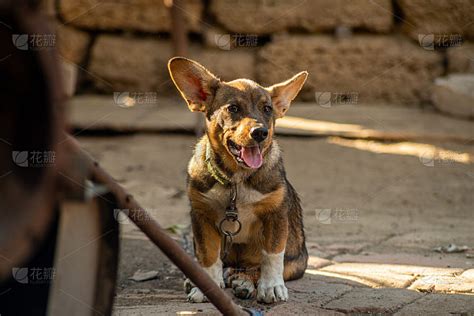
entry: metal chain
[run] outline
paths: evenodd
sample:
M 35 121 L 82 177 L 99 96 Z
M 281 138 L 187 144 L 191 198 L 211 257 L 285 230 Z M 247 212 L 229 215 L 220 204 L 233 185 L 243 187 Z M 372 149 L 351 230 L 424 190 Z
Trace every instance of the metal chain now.
M 238 210 L 236 205 L 237 195 L 237 191 L 236 184 L 231 184 L 231 192 L 229 206 L 226 208 L 224 217 L 219 224 L 219 230 L 223 236 L 222 240 L 221 255 L 221 259 L 224 260 L 228 255 L 230 251 L 230 248 L 233 242 L 233 237 L 239 233 L 242 227 L 242 225 L 238 218 Z M 236 222 L 238 226 L 235 231 L 230 231 L 223 228 L 224 222 L 228 222 L 232 223 Z

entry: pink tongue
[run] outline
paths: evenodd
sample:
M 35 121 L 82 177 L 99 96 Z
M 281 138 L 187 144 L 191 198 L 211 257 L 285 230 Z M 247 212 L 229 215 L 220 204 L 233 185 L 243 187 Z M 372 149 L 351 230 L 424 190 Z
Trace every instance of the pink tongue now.
M 263 161 L 262 156 L 260 150 L 258 146 L 255 146 L 251 147 L 242 147 L 241 152 L 241 157 L 248 166 L 255 169 L 260 167 L 261 166 Z

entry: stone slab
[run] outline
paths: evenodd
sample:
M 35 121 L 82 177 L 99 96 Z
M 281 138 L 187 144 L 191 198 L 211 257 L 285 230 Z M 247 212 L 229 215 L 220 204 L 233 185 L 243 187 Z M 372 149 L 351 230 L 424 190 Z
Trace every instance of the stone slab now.
M 368 247 L 367 250 L 359 254 L 344 254 L 338 255 L 332 258 L 333 261 L 340 263 L 350 262 L 355 263 L 395 264 L 431 267 L 446 268 L 450 267 L 452 268 L 465 269 L 474 266 L 474 260 L 466 258 L 465 254 L 441 254 L 430 251 L 423 251 L 419 250 L 410 252 L 403 248 L 393 247 L 387 247 L 385 244 L 377 247 Z
M 470 315 L 474 314 L 474 297 L 470 295 L 440 294 L 429 294 L 402 308 L 394 315 L 399 316 L 424 315 Z
M 434 228 L 412 232 L 398 236 L 395 236 L 384 243 L 387 246 L 393 246 L 431 251 L 436 247 L 443 246 L 452 243 L 454 243 L 460 246 L 467 245 L 472 245 L 474 242 L 474 237 L 470 232 L 469 228 L 464 226 L 460 226 L 455 229 L 449 229 L 448 227 L 444 229 Z
M 148 131 L 152 132 L 161 131 L 193 131 L 196 123 L 198 114 L 190 112 L 185 104 L 178 99 L 161 98 L 157 98 L 156 102 L 150 103 L 138 104 L 132 107 L 125 108 L 118 105 L 112 93 L 107 96 L 78 96 L 72 99 L 69 104 L 72 126 L 80 130 L 111 130 L 121 132 Z
M 449 140 L 465 143 L 470 140 L 474 131 L 474 124 L 439 115 L 435 113 L 403 107 L 389 106 L 345 106 L 323 109 L 314 104 L 295 104 L 289 111 L 288 119 L 284 118 L 277 122 L 277 133 L 285 135 L 318 136 L 338 136 L 362 138 L 376 135 L 380 139 L 393 139 L 394 135 L 399 139 L 408 139 L 421 141 L 438 140 Z M 118 106 L 113 93 L 106 95 L 81 95 L 70 100 L 70 114 L 72 125 L 79 129 L 110 129 L 120 131 L 159 131 L 174 130 L 193 131 L 200 114 L 190 112 L 180 98 L 165 98 L 157 97 L 157 103 L 136 104 L 136 106 L 125 108 Z M 300 117 L 305 123 L 299 124 Z M 156 96 L 159 92 L 149 92 Z
M 95 86 L 101 91 L 106 92 L 135 90 L 140 91 L 157 91 L 162 95 L 179 95 L 172 82 L 167 67 L 168 60 L 174 56 L 171 41 L 157 37 L 134 38 L 112 35 L 99 35 L 92 48 L 90 63 L 87 70 Z M 201 63 L 220 78 L 224 80 L 233 80 L 239 78 L 246 78 L 255 79 L 256 73 L 255 68 L 255 50 L 245 48 L 229 50 L 205 48 L 191 44 L 189 48 L 189 54 L 192 58 Z
M 434 141 L 439 140 L 468 142 L 474 134 L 474 124 L 450 117 L 425 109 L 403 107 L 398 103 L 369 105 L 362 103 L 355 105 L 337 105 L 327 108 L 319 106 L 316 102 L 309 103 L 296 103 L 291 106 L 287 114 L 291 119 L 284 119 L 277 121 L 277 126 L 282 133 L 306 135 L 319 135 L 351 136 L 359 138 L 387 138 L 424 141 Z M 299 120 L 293 118 L 302 118 L 306 120 Z
M 470 278 L 466 278 L 461 275 L 453 275 L 449 276 L 445 275 L 429 275 L 420 278 L 415 281 L 409 288 L 414 289 L 421 292 L 434 292 L 457 293 L 474 293 L 474 279 Z
M 303 278 L 295 281 L 286 282 L 286 285 L 289 290 L 290 302 L 296 302 L 302 304 L 309 304 L 314 307 L 320 307 L 348 292 L 354 288 L 345 284 L 330 283 L 322 282 L 315 275 L 306 274 Z
M 437 52 L 423 50 L 420 46 L 403 37 L 364 35 L 358 35 L 346 38 L 340 39 L 324 35 L 285 35 L 276 37 L 273 41 L 259 50 L 257 67 L 258 79 L 261 84 L 268 85 L 280 82 L 289 78 L 300 71 L 306 70 L 309 74 L 307 81 L 300 94 L 301 98 L 306 101 L 316 101 L 325 106 L 338 104 L 376 103 L 382 101 L 389 103 L 404 104 L 413 106 L 429 100 L 429 89 L 434 78 L 439 77 L 443 73 L 442 55 Z
M 60 15 L 66 23 L 87 29 L 111 31 L 122 30 L 148 32 L 159 32 L 170 31 L 171 27 L 171 19 L 169 10 L 163 1 L 137 0 L 125 0 L 118 3 L 112 1 L 84 0 L 59 0 Z M 189 28 L 194 31 L 199 30 L 202 16 L 203 5 L 201 1 L 196 0 L 186 1 L 186 7 L 182 8 L 183 14 Z
M 322 271 L 341 275 L 341 277 L 348 276 L 354 277 L 359 279 L 364 283 L 371 286 L 378 287 L 407 288 L 415 278 L 416 267 L 409 267 L 393 265 L 383 264 L 355 263 L 341 263 L 324 267 L 320 270 Z
M 448 67 L 448 73 L 474 73 L 474 43 L 470 42 L 466 42 L 461 45 L 462 46 L 449 48 L 447 51 Z
M 301 29 L 311 32 L 333 30 L 340 26 L 355 28 L 379 32 L 388 32 L 393 25 L 391 1 L 384 0 L 368 1 L 358 0 L 349 2 L 341 0 L 303 1 L 298 0 L 280 1 L 267 1 L 263 0 L 253 1 L 242 1 L 222 0 L 212 2 L 210 9 L 220 24 L 232 32 L 256 34 L 269 34 L 290 29 Z
M 432 34 L 439 38 L 446 35 L 460 35 L 465 38 L 474 38 L 474 24 L 472 24 L 472 14 L 473 12 L 472 1 L 468 0 L 437 1 L 423 0 L 415 1 L 407 0 L 399 0 L 398 2 L 404 18 L 400 21 L 402 24 L 402 29 L 414 39 L 418 41 L 419 35 L 428 34 Z
M 61 24 L 57 24 L 56 30 L 57 34 L 57 39 L 58 51 L 61 56 L 67 61 L 75 64 L 79 64 L 83 63 L 85 58 L 91 41 L 91 37 L 88 33 L 66 25 Z
M 348 293 L 324 306 L 324 308 L 331 309 L 347 313 L 392 313 L 407 304 L 419 298 L 422 294 L 416 292 L 403 289 L 356 289 Z

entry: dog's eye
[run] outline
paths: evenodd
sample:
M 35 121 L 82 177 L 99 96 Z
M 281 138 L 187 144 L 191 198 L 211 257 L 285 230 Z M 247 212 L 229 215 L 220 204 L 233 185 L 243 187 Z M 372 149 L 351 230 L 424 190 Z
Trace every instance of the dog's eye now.
M 265 105 L 263 109 L 265 113 L 271 113 L 273 109 L 271 106 L 267 105 Z
M 234 104 L 232 104 L 227 107 L 227 108 L 230 113 L 238 113 L 240 110 L 239 106 Z

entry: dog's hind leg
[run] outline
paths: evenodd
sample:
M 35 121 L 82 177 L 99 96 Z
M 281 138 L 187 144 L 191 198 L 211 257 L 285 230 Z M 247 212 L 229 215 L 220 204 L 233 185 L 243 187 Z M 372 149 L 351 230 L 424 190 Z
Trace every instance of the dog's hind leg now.
M 298 279 L 302 277 L 307 267 L 308 254 L 306 248 L 304 247 L 302 252 L 295 256 L 291 256 L 291 255 L 285 252 L 283 277 L 285 281 L 289 281 Z
M 283 276 L 285 281 L 288 281 L 298 279 L 302 277 L 307 267 L 308 255 L 307 249 L 305 243 L 305 236 L 303 226 L 302 210 L 299 199 L 294 189 L 289 182 L 287 182 L 290 205 L 289 210 L 289 232 L 284 258 L 284 269 Z

